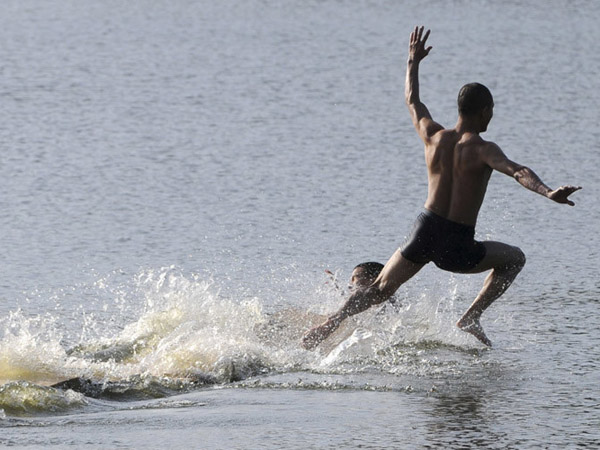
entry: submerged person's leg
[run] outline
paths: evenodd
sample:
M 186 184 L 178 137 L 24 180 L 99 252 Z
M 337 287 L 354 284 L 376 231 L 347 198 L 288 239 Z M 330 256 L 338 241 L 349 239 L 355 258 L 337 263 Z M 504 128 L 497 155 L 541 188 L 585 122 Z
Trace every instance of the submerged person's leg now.
M 491 270 L 484 283 L 483 287 L 472 304 L 459 320 L 456 325 L 463 330 L 472 334 L 487 346 L 491 346 L 491 342 L 485 334 L 480 324 L 480 318 L 483 312 L 497 299 L 504 293 L 524 266 L 526 259 L 522 251 L 517 247 L 498 242 L 485 242 L 486 253 L 484 257 L 470 273 L 479 273 Z

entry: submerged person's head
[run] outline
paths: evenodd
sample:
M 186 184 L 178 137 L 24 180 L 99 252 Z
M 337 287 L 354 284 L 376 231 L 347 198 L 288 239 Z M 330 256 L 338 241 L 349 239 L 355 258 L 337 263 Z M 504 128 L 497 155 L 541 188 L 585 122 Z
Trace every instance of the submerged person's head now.
M 383 264 L 376 262 L 363 262 L 365 263 L 358 264 L 353 270 L 351 277 L 351 287 L 356 288 L 364 288 L 370 286 L 376 279 L 379 275 L 384 266 Z
M 470 83 L 463 86 L 459 92 L 457 103 L 459 115 L 464 118 L 478 119 L 481 123 L 482 131 L 485 131 L 492 117 L 494 104 L 492 95 L 487 87 L 479 83 Z

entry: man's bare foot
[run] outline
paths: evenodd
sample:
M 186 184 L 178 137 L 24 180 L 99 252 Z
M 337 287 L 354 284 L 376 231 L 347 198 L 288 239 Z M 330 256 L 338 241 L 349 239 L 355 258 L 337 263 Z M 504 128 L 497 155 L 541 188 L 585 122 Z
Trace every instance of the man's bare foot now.
M 460 319 L 456 325 L 462 330 L 471 334 L 488 347 L 492 347 L 492 344 L 485 334 L 483 329 L 478 319 L 474 319 L 468 320 Z
M 309 350 L 313 350 L 334 331 L 337 327 L 331 319 L 329 319 L 322 324 L 317 326 L 306 332 L 302 339 L 301 345 L 304 349 Z

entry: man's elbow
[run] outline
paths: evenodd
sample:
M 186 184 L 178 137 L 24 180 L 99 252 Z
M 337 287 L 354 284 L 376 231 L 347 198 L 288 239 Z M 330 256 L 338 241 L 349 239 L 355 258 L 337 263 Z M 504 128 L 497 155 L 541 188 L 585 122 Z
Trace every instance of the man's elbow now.
M 418 103 L 420 103 L 418 93 L 410 89 L 406 89 L 405 92 L 405 101 L 408 106 L 412 108 L 416 108 Z

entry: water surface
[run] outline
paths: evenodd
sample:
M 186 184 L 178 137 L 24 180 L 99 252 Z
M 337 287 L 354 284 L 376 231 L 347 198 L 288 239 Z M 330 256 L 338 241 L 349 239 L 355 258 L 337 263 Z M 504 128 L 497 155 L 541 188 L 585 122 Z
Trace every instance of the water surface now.
M 598 122 L 598 5 L 592 1 L 560 2 L 306 2 L 288 5 L 269 1 L 179 2 L 44 2 L 30 0 L 6 2 L 1 21 L 1 198 L 0 233 L 4 262 L 0 293 L 0 443 L 6 446 L 104 447 L 303 448 L 570 448 L 600 446 L 598 278 Z M 508 292 L 485 314 L 483 323 L 495 347 L 490 351 L 453 326 L 479 290 L 485 275 L 458 277 L 428 266 L 397 292 L 397 306 L 370 311 L 350 322 L 316 353 L 300 349 L 297 337 L 322 315 L 336 310 L 343 299 L 323 271 L 330 268 L 344 287 L 353 265 L 366 260 L 385 261 L 403 241 L 425 200 L 426 182 L 422 148 L 403 103 L 404 75 L 408 35 L 416 23 L 430 26 L 432 51 L 421 67 L 421 96 L 438 122 L 454 126 L 456 93 L 465 82 L 481 81 L 494 93 L 495 116 L 485 137 L 498 143 L 511 158 L 534 169 L 552 187 L 568 183 L 582 185 L 574 208 L 552 204 L 501 175 L 493 175 L 478 225 L 477 236 L 519 245 L 528 257 L 527 265 Z

